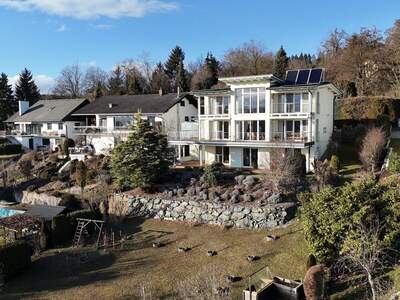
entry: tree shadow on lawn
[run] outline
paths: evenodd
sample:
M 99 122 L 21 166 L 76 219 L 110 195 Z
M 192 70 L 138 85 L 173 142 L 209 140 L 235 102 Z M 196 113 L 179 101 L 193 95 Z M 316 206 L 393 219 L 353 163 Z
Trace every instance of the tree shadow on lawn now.
M 89 250 L 88 255 L 79 255 L 77 251 L 69 249 L 60 253 L 53 253 L 41 257 L 32 263 L 32 267 L 25 273 L 7 283 L 3 293 L 0 294 L 0 299 L 18 299 L 22 297 L 34 297 L 36 293 L 48 291 L 55 291 L 93 284 L 98 281 L 106 281 L 114 279 L 120 276 L 120 269 L 113 269 L 116 257 L 110 253 L 100 253 L 103 251 Z M 130 266 L 140 267 L 148 263 L 146 256 L 129 262 Z

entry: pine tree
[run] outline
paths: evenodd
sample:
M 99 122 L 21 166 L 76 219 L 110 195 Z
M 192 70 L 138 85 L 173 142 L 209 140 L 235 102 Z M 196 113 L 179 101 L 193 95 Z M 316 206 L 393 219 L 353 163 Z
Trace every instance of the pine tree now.
M 111 171 L 116 180 L 117 184 L 122 188 L 135 188 L 133 187 L 147 188 L 156 182 L 160 177 L 166 173 L 173 160 L 173 150 L 168 146 L 168 142 L 165 136 L 156 131 L 147 121 L 143 120 L 140 114 L 135 115 L 135 122 L 132 133 L 130 133 L 127 140 L 120 143 L 113 150 L 111 161 Z
M 205 78 L 204 85 L 206 89 L 209 89 L 214 85 L 218 83 L 219 63 L 215 57 L 213 56 L 211 52 L 208 52 L 207 57 L 206 57 L 204 62 L 204 66 L 206 70 L 207 77 Z
M 32 73 L 27 69 L 25 68 L 21 73 L 18 81 L 15 88 L 15 96 L 16 100 L 27 101 L 29 101 L 31 105 L 40 99 L 41 96 L 38 88 L 33 79 Z
M 0 79 L 0 100 L 12 100 L 14 99 L 13 95 L 12 86 L 8 84 L 8 78 L 6 74 L 2 73 L 1 72 Z
M 165 72 L 170 80 L 172 89 L 176 90 L 179 87 L 181 91 L 188 91 L 188 76 L 186 71 L 184 67 L 184 61 L 185 55 L 182 49 L 178 45 L 172 50 L 168 59 L 165 64 Z
M 285 79 L 286 71 L 288 67 L 289 60 L 283 47 L 282 45 L 276 54 L 273 67 L 273 74 L 279 78 Z M 302 54 L 299 56 L 301 57 L 304 55 Z
M 8 84 L 8 78 L 6 74 L 2 73 L 1 72 L 0 79 L 0 129 L 4 130 L 4 124 L 3 122 L 14 113 L 17 109 L 16 101 L 14 99 L 13 95 L 12 86 Z
M 124 80 L 122 71 L 120 66 L 117 66 L 113 71 L 110 78 L 109 79 L 109 84 L 108 82 L 109 90 L 111 95 L 122 95 L 125 93 L 124 88 Z

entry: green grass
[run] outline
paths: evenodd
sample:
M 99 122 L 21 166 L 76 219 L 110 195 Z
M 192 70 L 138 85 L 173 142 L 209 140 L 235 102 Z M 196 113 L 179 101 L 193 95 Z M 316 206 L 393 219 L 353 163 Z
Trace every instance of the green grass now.
M 400 139 L 391 139 L 390 143 L 390 147 L 392 147 L 394 152 L 397 152 L 395 153 L 400 154 Z
M 180 282 L 208 268 L 217 269 L 221 275 L 234 274 L 243 278 L 240 282 L 231 284 L 232 292 L 231 299 L 239 299 L 249 275 L 264 266 L 268 265 L 273 274 L 293 279 L 302 279 L 305 273 L 305 263 L 308 254 L 301 225 L 297 222 L 286 228 L 271 231 L 263 230 L 257 231 L 230 229 L 204 225 L 193 225 L 149 219 L 142 221 L 131 221 L 126 227 L 133 235 L 133 239 L 128 241 L 122 250 L 91 251 L 89 263 L 78 265 L 70 261 L 66 261 L 66 255 L 78 250 L 64 249 L 47 251 L 34 261 L 31 269 L 24 274 L 8 283 L 0 297 L 2 299 L 137 299 L 141 285 L 145 286 L 147 291 L 151 291 L 152 297 L 158 299 L 173 299 L 175 290 Z M 264 237 L 271 233 L 279 235 L 279 239 L 273 242 L 264 241 Z M 192 247 L 191 251 L 184 253 L 177 253 L 177 246 Z M 251 263 L 246 260 L 248 255 L 259 255 L 261 259 Z M 152 248 L 153 241 L 161 241 L 167 245 L 161 248 Z M 212 258 L 206 255 L 206 250 L 214 250 L 219 253 Z
M 357 147 L 354 145 L 343 144 L 339 146 L 338 155 L 341 167 L 340 174 L 344 176 L 348 176 L 350 177 L 356 174 L 361 168 L 361 163 L 359 160 Z

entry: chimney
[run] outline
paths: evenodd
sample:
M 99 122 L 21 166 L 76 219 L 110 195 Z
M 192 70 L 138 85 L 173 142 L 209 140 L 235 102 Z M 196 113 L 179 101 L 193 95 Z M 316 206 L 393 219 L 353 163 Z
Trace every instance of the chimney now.
M 163 95 L 163 91 L 161 87 L 160 86 L 159 92 L 159 96 L 162 96 Z
M 28 110 L 30 105 L 29 101 L 20 101 L 22 100 L 18 101 L 19 111 L 19 116 L 21 116 Z
M 177 90 L 177 96 L 179 99 L 180 95 L 180 88 L 178 85 Z
M 113 106 L 113 103 L 109 103 L 108 106 L 110 109 L 113 108 L 114 104 Z

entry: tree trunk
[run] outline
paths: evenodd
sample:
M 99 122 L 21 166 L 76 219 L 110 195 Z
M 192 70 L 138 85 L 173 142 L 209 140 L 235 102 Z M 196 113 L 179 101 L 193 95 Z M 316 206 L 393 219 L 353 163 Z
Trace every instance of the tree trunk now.
M 377 300 L 376 290 L 375 289 L 375 284 L 373 279 L 371 273 L 368 272 L 367 275 L 368 280 L 370 287 L 372 295 L 372 300 Z

